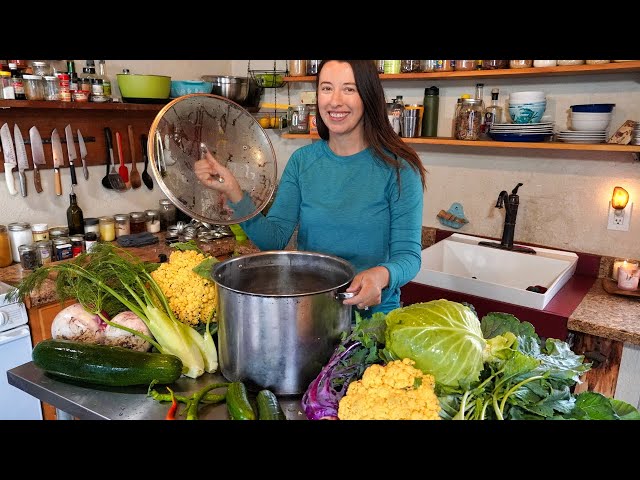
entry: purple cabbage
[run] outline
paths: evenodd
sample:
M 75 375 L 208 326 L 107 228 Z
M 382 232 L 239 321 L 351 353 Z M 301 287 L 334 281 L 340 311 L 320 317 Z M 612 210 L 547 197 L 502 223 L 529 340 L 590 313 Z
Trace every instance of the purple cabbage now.
M 338 406 L 340 399 L 344 396 L 351 381 L 359 379 L 367 367 L 375 363 L 382 363 L 383 359 L 379 353 L 380 348 L 384 347 L 384 336 L 386 325 L 384 313 L 375 313 L 369 318 L 362 319 L 356 311 L 356 323 L 351 333 L 343 338 L 335 350 L 328 362 L 313 381 L 309 385 L 302 398 L 301 403 L 304 412 L 309 420 L 338 419 Z

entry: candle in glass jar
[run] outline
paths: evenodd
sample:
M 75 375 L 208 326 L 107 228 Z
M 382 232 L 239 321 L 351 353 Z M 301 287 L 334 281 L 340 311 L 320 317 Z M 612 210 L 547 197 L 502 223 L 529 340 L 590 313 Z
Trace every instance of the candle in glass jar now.
M 639 264 L 636 260 L 622 259 L 616 259 L 614 262 L 612 272 L 612 278 L 614 281 L 618 281 L 618 273 L 620 268 L 629 266 L 633 267 L 638 268 Z
M 619 267 L 618 274 L 618 288 L 624 290 L 637 290 L 640 278 L 640 270 L 637 265 L 624 265 Z

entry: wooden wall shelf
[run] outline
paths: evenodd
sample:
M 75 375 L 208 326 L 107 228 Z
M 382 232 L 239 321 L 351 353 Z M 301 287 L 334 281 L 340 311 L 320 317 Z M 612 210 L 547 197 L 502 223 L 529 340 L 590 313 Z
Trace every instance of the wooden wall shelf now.
M 163 104 L 143 104 L 116 102 L 97 103 L 85 102 L 40 101 L 20 100 L 0 100 L 0 109 L 11 109 L 15 108 L 26 109 L 51 109 L 74 110 L 118 111 L 146 111 L 159 112 L 169 101 Z
M 484 70 L 418 73 L 392 74 L 379 74 L 380 80 L 414 80 L 437 79 L 478 78 L 497 78 L 506 77 L 511 78 L 526 77 L 580 75 L 599 74 L 640 73 L 640 61 L 633 61 L 624 62 L 614 62 L 606 64 L 563 66 L 531 68 Z M 292 77 L 284 77 L 284 82 L 316 82 L 316 76 L 306 76 Z

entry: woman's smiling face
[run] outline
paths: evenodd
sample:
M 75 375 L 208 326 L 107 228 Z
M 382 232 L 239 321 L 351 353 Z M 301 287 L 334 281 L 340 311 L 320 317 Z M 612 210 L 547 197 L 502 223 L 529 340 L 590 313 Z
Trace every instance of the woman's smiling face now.
M 351 132 L 358 127 L 362 129 L 362 121 L 364 110 L 363 102 L 357 89 L 352 67 L 347 63 L 333 60 L 326 63 L 320 72 L 318 82 L 318 109 L 322 119 L 331 134 L 342 134 Z

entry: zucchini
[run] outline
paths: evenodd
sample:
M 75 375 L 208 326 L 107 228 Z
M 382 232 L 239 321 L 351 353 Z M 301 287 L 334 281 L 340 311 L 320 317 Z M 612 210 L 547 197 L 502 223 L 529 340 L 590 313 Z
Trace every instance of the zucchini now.
M 258 392 L 256 398 L 258 409 L 258 420 L 286 420 L 286 417 L 278 400 L 275 394 L 269 390 L 265 389 Z
M 226 396 L 226 402 L 229 415 L 232 420 L 255 420 L 256 416 L 255 412 L 249 400 L 245 385 L 241 382 L 233 382 L 228 385 Z
M 47 339 L 37 343 L 32 352 L 32 358 L 36 366 L 61 379 L 110 386 L 148 385 L 152 382 L 163 384 L 170 384 L 174 382 L 182 375 L 183 363 L 177 356 L 166 354 L 144 352 L 136 351 L 122 347 L 107 345 L 82 343 L 63 339 Z

